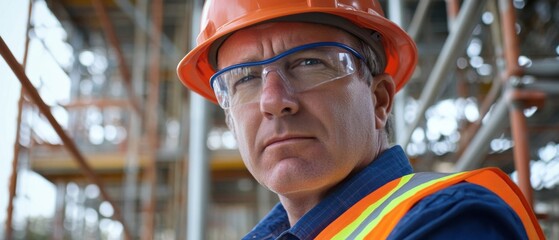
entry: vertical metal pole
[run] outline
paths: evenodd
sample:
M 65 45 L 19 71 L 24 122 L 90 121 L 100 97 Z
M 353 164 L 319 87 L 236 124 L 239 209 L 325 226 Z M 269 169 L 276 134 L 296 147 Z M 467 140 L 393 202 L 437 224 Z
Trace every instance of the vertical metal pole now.
M 512 135 L 514 143 L 514 150 L 513 148 L 515 167 L 518 173 L 518 180 L 520 188 L 528 202 L 532 205 L 532 190 L 530 182 L 530 167 L 529 142 L 526 132 L 526 120 L 523 111 L 523 105 L 513 101 L 510 108 L 510 113 L 512 131 Z M 506 63 L 507 71 L 512 77 L 508 80 L 514 79 L 514 76 L 521 76 L 523 72 L 518 62 L 519 52 L 520 52 L 516 30 L 516 17 L 514 8 L 511 0 L 499 0 L 499 6 L 503 27 L 504 43 L 506 51 L 504 52 Z
M 208 123 L 208 115 L 209 103 L 202 97 L 192 92 L 190 105 L 191 113 L 189 152 L 188 192 L 188 202 L 187 239 L 205 239 L 206 218 L 207 202 L 209 191 L 209 163 L 208 150 L 206 146 Z
M 404 19 L 403 14 L 403 0 L 393 0 L 389 2 L 388 7 L 388 13 L 390 20 L 397 24 L 399 26 L 403 28 Z
M 20 91 L 20 97 L 18 101 L 18 110 L 16 124 L 16 131 L 15 135 L 13 156 L 12 163 L 12 172 L 10 177 L 9 186 L 9 193 L 7 211 L 7 216 L 5 224 L 5 235 L 6 239 L 12 239 L 12 235 L 13 233 L 12 229 L 13 215 L 13 201 L 16 194 L 17 180 L 19 160 L 21 123 L 22 114 L 24 98 L 24 88 L 22 87 Z M 25 34 L 26 32 L 24 51 L 23 61 L 22 66 L 25 70 L 28 55 L 29 41 L 29 31 L 31 23 L 30 23 L 33 4 L 33 0 L 29 0 L 27 24 Z
M 191 120 L 190 126 L 189 159 L 188 188 L 189 192 L 188 197 L 188 202 L 187 239 L 192 240 L 205 239 L 206 217 L 207 202 L 209 190 L 209 163 L 208 150 L 206 146 L 206 142 L 209 125 L 208 117 L 209 107 L 209 102 L 200 96 L 192 92 L 190 100 Z M 195 0 L 192 15 L 192 38 L 191 43 L 193 48 L 195 44 L 195 37 L 200 30 L 199 26 L 202 7 L 202 0 Z
M 447 14 L 447 23 L 449 32 L 453 30 L 453 27 L 452 27 L 455 21 L 460 9 L 460 6 L 458 0 L 446 0 Z
M 149 85 L 148 98 L 146 108 L 146 133 L 149 146 L 151 149 L 151 155 L 148 163 L 146 167 L 146 175 L 147 189 L 148 193 L 144 202 L 143 229 L 142 239 L 153 239 L 155 227 L 155 218 L 157 203 L 157 167 L 158 135 L 158 107 L 159 98 L 160 54 L 160 40 L 162 25 L 162 11 L 163 5 L 162 0 L 153 0 L 152 7 L 153 32 L 154 36 L 151 40 L 149 57 L 150 61 L 149 72 Z
M 54 226 L 53 231 L 52 238 L 55 240 L 63 240 L 64 238 L 64 216 L 65 212 L 64 209 L 65 205 L 64 205 L 66 197 L 65 198 L 66 192 L 65 193 L 66 186 L 65 182 L 59 181 L 56 184 L 57 192 L 56 190 L 55 212 L 53 223 Z
M 187 187 L 186 188 L 187 179 L 188 165 L 186 161 L 188 149 L 185 147 L 188 143 L 188 130 L 190 115 L 189 115 L 187 91 L 180 81 L 173 81 L 177 84 L 173 86 L 172 95 L 175 95 L 171 109 L 177 110 L 176 115 L 180 124 L 177 147 L 176 151 L 179 157 L 175 163 L 176 169 L 176 179 L 173 185 L 175 190 L 174 202 L 174 220 L 172 226 L 176 239 L 186 239 L 186 220 L 187 216 L 186 211 Z M 181 46 L 180 52 L 185 52 L 190 48 L 189 43 L 191 37 L 190 29 L 191 25 L 192 2 L 189 1 L 181 11 L 185 12 L 180 23 L 175 27 L 173 41 L 176 45 Z M 178 62 L 179 57 L 172 62 Z
M 499 0 L 499 6 L 500 14 L 502 21 L 502 30 L 505 50 L 504 53 L 507 71 L 510 76 L 519 76 L 523 74 L 522 70 L 518 63 L 519 52 L 520 52 L 517 34 L 516 33 L 516 17 L 515 10 L 512 3 L 512 0 Z
M 124 201 L 123 205 L 124 217 L 128 224 L 135 238 L 138 233 L 137 229 L 138 219 L 136 216 L 137 210 L 136 200 L 138 199 L 139 148 L 140 148 L 141 133 L 142 129 L 141 116 L 134 114 L 130 114 L 129 133 L 127 143 L 126 161 L 124 187 L 125 194 L 123 195 Z M 135 27 L 134 31 L 134 43 L 135 47 L 132 71 L 132 85 L 135 96 L 141 96 L 144 88 L 144 71 L 146 67 L 146 36 L 145 32 Z M 147 9 L 147 0 L 139 0 L 136 2 L 138 9 L 135 14 L 144 16 Z M 144 18 L 137 18 L 137 21 L 148 21 Z
M 22 114 L 24 97 L 23 98 L 24 92 L 23 87 L 20 92 L 20 97 L 18 103 L 18 111 L 16 123 L 16 136 L 15 136 L 11 174 L 9 184 L 9 193 L 7 211 L 7 216 L 5 224 L 5 239 L 12 239 L 12 233 L 13 211 L 13 201 L 16 195 L 16 191 L 19 161 L 20 143 L 21 118 Z
M 530 206 L 533 206 L 532 189 L 530 181 L 530 165 L 529 142 L 528 138 L 526 118 L 524 115 L 524 107 L 521 103 L 517 104 L 513 102 L 509 109 L 509 114 L 511 122 L 512 137 L 514 140 L 514 145 L 513 150 L 515 167 L 518 175 L 518 184 L 520 189 L 524 195 Z
M 121 11 L 133 20 L 135 24 L 135 31 L 141 32 L 145 36 L 147 35 L 150 39 L 154 35 L 152 23 L 147 17 L 146 11 L 141 6 L 138 2 L 138 0 L 133 1 L 137 7 L 134 7 L 130 0 L 114 0 L 114 3 L 119 7 Z M 175 61 L 180 58 L 181 51 L 176 47 L 177 42 L 172 42 L 162 31 L 160 38 L 161 44 L 161 48 L 164 54 L 164 57 L 167 57 L 172 60 Z
M 407 130 L 405 120 L 405 102 L 407 95 L 407 89 L 405 86 L 395 95 L 394 104 L 394 119 L 393 117 L 394 124 L 394 128 L 395 142 L 400 145 L 405 149 L 406 148 L 404 141 Z M 394 0 L 389 2 L 388 6 L 389 14 L 389 18 L 398 25 L 403 28 L 404 21 L 403 16 L 403 0 Z
M 187 186 L 189 173 L 188 155 L 187 154 L 189 151 L 187 147 L 179 147 L 178 153 L 181 158 L 181 170 L 179 182 L 180 190 L 180 194 L 177 200 L 179 208 L 177 210 L 178 214 L 177 219 L 177 223 L 175 229 L 177 239 L 187 239 L 187 220 L 188 212 L 187 208 L 188 190 Z M 195 2 L 189 1 L 183 10 L 185 13 L 181 24 L 177 28 L 175 32 L 175 41 L 179 47 L 181 45 L 181 52 L 187 52 L 193 44 L 189 43 L 194 39 L 195 32 L 191 29 L 194 25 L 192 22 L 193 11 Z M 181 90 L 179 107 L 180 117 L 180 123 L 179 146 L 187 146 L 189 143 L 189 131 L 191 113 L 189 107 L 189 91 L 183 87 L 181 82 Z
M 127 92 L 129 96 L 128 97 L 134 110 L 136 114 L 141 115 L 142 113 L 142 109 L 137 96 L 133 94 L 134 92 L 132 87 L 130 74 L 123 52 L 121 48 L 113 26 L 110 21 L 107 11 L 102 0 L 91 0 L 94 7 L 95 11 L 99 16 L 99 20 L 101 21 L 102 27 L 107 38 L 107 39 L 115 51 L 118 60 L 118 64 L 119 70 L 125 85 Z

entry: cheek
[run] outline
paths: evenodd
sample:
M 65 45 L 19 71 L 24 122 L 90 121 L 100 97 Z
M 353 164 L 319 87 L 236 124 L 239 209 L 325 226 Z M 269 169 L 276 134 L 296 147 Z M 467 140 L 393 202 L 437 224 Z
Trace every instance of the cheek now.
M 343 95 L 339 97 L 340 101 L 336 101 L 333 107 L 332 112 L 333 112 L 332 119 L 336 119 L 331 124 L 340 137 L 340 141 L 344 141 L 347 147 L 356 147 L 365 143 L 369 144 L 371 140 L 371 134 L 374 130 L 375 123 L 374 120 L 374 106 L 372 102 L 370 92 L 365 84 L 355 81 L 350 85 Z
M 250 150 L 254 148 L 256 136 L 259 125 L 257 116 L 249 111 L 236 111 L 236 114 L 231 114 L 231 119 L 230 123 L 235 133 L 236 138 L 239 150 L 243 159 L 248 166 L 251 158 Z

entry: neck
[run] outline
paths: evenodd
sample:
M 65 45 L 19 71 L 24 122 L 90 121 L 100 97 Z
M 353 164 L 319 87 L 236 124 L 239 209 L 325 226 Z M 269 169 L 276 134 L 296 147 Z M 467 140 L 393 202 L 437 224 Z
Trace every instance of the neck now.
M 350 173 L 343 179 L 333 185 L 325 187 L 320 190 L 311 192 L 302 192 L 286 194 L 279 194 L 279 199 L 287 213 L 289 221 L 291 227 L 295 225 L 301 218 L 304 215 L 321 202 L 324 198 L 336 185 L 360 171 L 373 161 L 383 152 L 388 148 L 388 143 L 386 137 L 382 136 L 378 143 L 377 148 L 372 156 L 363 161 Z
M 280 200 L 287 213 L 290 225 L 290 226 L 294 226 L 298 222 L 300 218 L 314 207 L 323 199 L 323 196 L 317 197 L 308 197 L 287 196 L 279 195 Z

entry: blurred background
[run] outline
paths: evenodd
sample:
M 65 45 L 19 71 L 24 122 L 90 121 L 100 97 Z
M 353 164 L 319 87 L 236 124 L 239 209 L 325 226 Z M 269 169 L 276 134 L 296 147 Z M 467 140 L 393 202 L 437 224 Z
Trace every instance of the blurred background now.
M 194 46 L 203 0 L 0 0 L 0 36 L 5 44 L 0 45 L 0 157 L 0 239 L 240 239 L 277 201 L 277 196 L 257 184 L 244 167 L 232 134 L 226 127 L 222 110 L 184 89 L 176 75 L 177 62 Z M 397 95 L 394 112 L 394 143 L 403 145 L 417 171 L 460 171 L 489 166 L 498 167 L 511 176 L 531 203 L 548 239 L 559 239 L 559 2 L 552 0 L 509 0 L 493 1 L 471 0 L 393 0 L 381 1 L 387 15 L 410 33 L 418 45 L 419 63 L 409 85 Z

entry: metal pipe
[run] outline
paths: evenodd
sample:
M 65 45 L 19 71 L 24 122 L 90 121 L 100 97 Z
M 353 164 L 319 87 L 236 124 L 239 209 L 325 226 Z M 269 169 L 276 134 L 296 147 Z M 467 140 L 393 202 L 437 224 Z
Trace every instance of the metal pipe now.
M 460 5 L 458 0 L 446 0 L 447 14 L 447 23 L 449 31 L 449 32 L 453 30 L 453 25 L 455 21 L 460 9 Z
M 509 77 L 506 72 L 503 60 L 503 53 L 502 38 L 500 28 L 501 26 L 499 18 L 495 18 L 494 22 L 491 26 L 491 36 L 493 40 L 493 46 L 496 58 L 496 66 L 497 72 L 501 72 L 505 74 L 495 74 L 497 75 L 494 79 L 488 94 L 483 99 L 479 109 L 479 118 L 471 124 L 462 132 L 455 156 L 461 156 L 467 147 L 469 147 L 471 140 L 480 129 L 482 121 L 493 103 L 498 99 L 501 94 L 503 84 Z M 499 13 L 495 1 L 488 1 L 487 7 L 490 12 L 496 15 Z
M 125 58 L 117 37 L 116 36 L 114 28 L 111 23 L 104 5 L 101 0 L 92 0 L 95 11 L 99 16 L 102 26 L 102 28 L 106 36 L 108 41 L 115 51 L 118 62 L 119 69 L 127 91 L 128 97 L 135 112 L 140 116 L 142 115 L 142 109 L 139 101 L 134 93 L 132 85 L 131 75 L 127 66 Z
M 18 102 L 18 110 L 16 124 L 16 133 L 14 143 L 14 147 L 12 163 L 12 170 L 9 183 L 9 191 L 7 211 L 7 216 L 5 224 L 5 239 L 12 239 L 13 231 L 12 232 L 13 212 L 13 201 L 16 194 L 16 190 L 17 182 L 19 159 L 20 143 L 21 123 L 22 113 L 24 98 L 24 88 L 21 88 L 20 92 L 20 96 Z M 31 17 L 33 6 L 33 1 L 29 1 L 28 12 L 26 30 L 26 34 L 24 46 L 24 52 L 23 57 L 22 68 L 25 69 L 27 62 L 29 46 L 30 39 L 28 33 L 31 26 Z
M 52 235 L 52 239 L 57 240 L 64 240 L 64 230 L 65 232 L 64 223 L 64 218 L 65 208 L 64 208 L 66 196 L 66 191 L 65 193 L 66 186 L 64 182 L 59 179 L 56 183 L 56 193 L 55 208 L 55 212 L 53 222 L 53 226 L 54 224 Z
M 489 111 L 491 106 L 500 95 L 501 90 L 502 86 L 501 81 L 501 77 L 496 77 L 493 81 L 493 83 L 488 93 L 485 97 L 480 107 L 479 114 L 479 118 L 474 122 L 467 127 L 462 133 L 458 146 L 457 150 L 455 153 L 456 156 L 461 156 L 467 148 L 472 148 L 470 143 L 472 139 L 478 132 L 482 124 L 482 120 L 484 119 L 486 115 Z
M 393 0 L 389 2 L 388 7 L 388 15 L 391 21 L 395 23 L 399 26 L 403 28 L 404 21 L 403 12 L 403 0 Z
M 123 195 L 124 201 L 123 206 L 124 216 L 133 234 L 139 234 L 138 227 L 139 220 L 137 217 L 138 208 L 136 202 L 139 195 L 138 193 L 139 157 L 142 127 L 142 121 L 141 116 L 131 113 L 129 125 L 129 132 L 127 144 L 126 161 L 124 187 L 125 194 Z M 134 32 L 134 44 L 135 48 L 134 52 L 132 72 L 133 86 L 135 95 L 139 96 L 143 95 L 145 75 L 144 74 L 146 58 L 146 35 L 135 27 Z M 147 12 L 147 0 L 138 0 L 136 3 L 138 8 L 138 12 Z
M 21 83 L 28 97 L 31 98 L 41 112 L 52 126 L 54 130 L 59 136 L 64 145 L 73 157 L 85 176 L 92 182 L 97 185 L 103 198 L 113 206 L 115 219 L 122 223 L 126 239 L 131 239 L 129 229 L 124 221 L 119 207 L 115 203 L 107 192 L 104 183 L 93 170 L 86 159 L 77 147 L 75 143 L 68 135 L 54 117 L 48 105 L 43 100 L 25 73 L 24 69 L 18 62 L 0 35 L 0 53 L 6 62 L 10 67 Z
M 455 167 L 455 171 L 462 171 L 471 170 L 479 167 L 488 151 L 491 139 L 507 127 L 509 123 L 506 118 L 509 103 L 507 98 L 501 97 L 495 104 L 493 107 L 490 118 L 488 118 L 486 123 L 482 125 L 479 131 L 469 143 L 470 146 L 467 148 L 457 161 Z
M 510 112 L 509 111 L 512 129 L 512 137 L 514 140 L 513 155 L 514 153 L 514 162 L 518 178 L 518 185 L 531 207 L 533 202 L 531 182 L 530 181 L 530 164 L 529 141 L 527 130 L 526 118 L 524 114 L 524 108 L 533 105 L 528 103 L 531 101 L 541 101 L 543 104 L 543 99 L 545 99 L 545 94 L 540 92 L 536 92 L 517 89 L 513 89 L 509 95 L 511 97 Z
M 188 191 L 188 204 L 187 213 L 188 211 L 187 229 L 188 239 L 206 239 L 205 234 L 207 202 L 209 191 L 209 159 L 206 144 L 208 124 L 208 115 L 209 103 L 203 98 L 195 93 L 191 93 L 191 100 L 190 104 L 191 114 L 189 153 Z
M 527 75 L 531 75 L 540 78 L 559 78 L 559 60 L 556 58 L 548 58 L 550 59 L 534 60 L 533 60 L 531 65 L 530 66 L 523 69 L 525 74 Z
M 523 88 L 516 88 L 508 92 L 508 96 L 510 100 L 510 116 L 512 127 L 512 136 L 514 140 L 514 146 L 513 150 L 515 167 L 518 175 L 518 184 L 520 189 L 531 206 L 533 201 L 530 177 L 530 161 L 529 138 L 526 120 L 524 113 L 525 108 L 534 106 L 539 108 L 543 107 L 546 97 L 545 91 L 531 90 Z M 514 77 L 510 80 L 512 83 L 519 82 L 517 77 Z
M 407 94 L 407 89 L 405 86 L 395 95 L 394 102 L 394 116 L 393 120 L 395 125 L 394 130 L 395 142 L 398 144 L 402 144 L 405 137 L 406 132 L 405 113 L 405 102 Z M 403 14 L 403 0 L 395 0 L 389 2 L 388 8 L 389 12 L 389 18 L 394 22 L 401 27 L 403 27 L 403 21 L 404 23 Z
M 499 0 L 499 8 L 500 14 L 502 21 L 502 30 L 504 43 L 504 47 L 507 51 L 504 51 L 505 60 L 507 71 L 511 76 L 519 76 L 523 75 L 523 71 L 518 62 L 518 58 L 520 54 L 518 39 L 516 31 L 516 17 L 515 10 L 512 4 L 512 0 Z
M 144 201 L 143 232 L 140 239 L 153 239 L 154 237 L 156 199 L 157 189 L 157 152 L 159 143 L 158 138 L 158 115 L 160 63 L 160 39 L 162 27 L 162 11 L 163 5 L 162 0 L 154 0 L 152 3 L 152 12 L 153 30 L 154 36 L 151 38 L 149 56 L 150 60 L 149 73 L 149 88 L 146 110 L 146 132 L 148 143 L 151 149 L 151 158 L 146 168 L 146 175 L 147 189 L 148 193 Z
M 180 195 L 177 200 L 179 206 L 176 227 L 176 239 L 187 239 L 187 233 L 188 225 L 187 221 L 188 211 L 187 201 L 189 194 L 187 186 L 188 180 L 189 165 L 187 161 L 187 158 L 189 150 L 187 147 L 180 147 L 177 153 L 180 157 L 181 165 L 181 171 L 180 186 L 182 186 L 179 191 Z M 181 48 L 180 52 L 187 52 L 189 48 L 194 45 L 190 42 L 194 39 L 194 33 L 190 28 L 194 26 L 192 17 L 195 5 L 193 1 L 189 1 L 182 10 L 186 14 L 182 14 L 184 17 L 175 30 L 174 36 L 174 40 Z M 180 84 L 176 88 L 180 89 L 180 100 L 177 106 L 179 106 L 179 122 L 181 123 L 180 128 L 178 146 L 189 146 L 189 141 L 191 112 L 189 108 L 189 91 L 186 90 L 179 81 L 175 81 Z
M 177 208 L 176 207 L 174 226 L 176 239 L 186 239 L 187 213 L 187 205 L 188 191 L 184 184 L 187 183 L 188 173 L 189 169 L 186 160 L 188 149 L 185 147 L 179 147 L 177 153 L 177 165 L 181 167 L 177 169 L 178 177 L 177 182 L 175 185 L 177 190 L 175 199 Z M 172 107 L 172 109 L 177 109 L 178 120 L 180 124 L 180 127 L 177 146 L 187 146 L 189 142 L 188 140 L 189 134 L 190 112 L 187 107 L 189 103 L 186 90 L 179 81 L 174 81 L 177 85 L 173 89 L 177 92 L 173 95 L 177 96 L 176 103 L 176 107 Z M 189 4 L 185 4 L 183 10 L 181 10 L 187 13 L 181 15 L 185 18 L 176 26 L 174 33 L 174 42 L 179 46 L 183 46 L 180 51 L 185 53 L 190 46 L 189 39 L 191 39 L 190 28 L 191 24 L 190 19 L 192 12 L 193 5 L 190 1 Z
M 209 102 L 197 94 L 192 92 L 190 93 L 190 109 L 191 113 L 190 132 L 189 151 L 188 193 L 187 222 L 187 239 L 206 239 L 205 235 L 207 202 L 209 191 L 209 160 L 206 142 L 209 125 L 208 126 L 209 108 Z M 199 31 L 200 16 L 202 11 L 202 0 L 194 0 L 192 12 L 192 38 L 191 43 L 193 48 L 195 44 L 195 36 Z
M 188 188 L 182 187 L 180 192 L 179 205 L 179 211 L 180 211 L 177 222 L 178 227 L 177 228 L 176 235 L 178 239 L 186 239 L 187 233 L 187 219 L 188 213 L 187 204 L 187 200 L 189 196 Z M 181 126 L 179 138 L 179 146 L 184 146 L 189 145 L 189 137 L 191 113 L 187 107 L 181 107 L 180 118 Z M 188 149 L 183 147 L 178 151 L 179 156 L 181 156 L 182 164 L 180 184 L 182 186 L 188 183 L 189 172 L 190 170 L 189 165 L 187 161 L 187 157 Z M 186 91 L 183 91 L 181 102 L 183 106 L 189 106 L 189 103 Z
M 455 24 L 456 31 L 451 31 L 432 70 L 431 74 L 420 97 L 416 117 L 408 129 L 408 131 L 403 142 L 404 146 L 408 144 L 412 134 L 423 118 L 424 114 L 427 109 L 433 102 L 436 98 L 440 89 L 444 85 L 443 81 L 451 69 L 458 56 L 462 51 L 469 39 L 469 35 L 473 30 L 478 21 L 472 21 L 472 19 L 478 19 L 482 12 L 485 1 L 467 0 L 460 11 Z
M 431 4 L 431 0 L 420 0 L 422 1 L 418 1 L 418 5 L 412 20 L 409 27 L 407 31 L 413 40 L 417 40 L 418 36 L 419 30 L 421 30 L 426 18 L 427 12 L 428 14 L 429 5 Z
M 518 173 L 518 178 L 519 186 L 528 202 L 532 205 L 532 189 L 530 183 L 530 170 L 529 141 L 526 135 L 526 121 L 521 104 L 514 101 L 511 107 L 510 115 L 512 127 L 512 132 L 514 144 L 514 150 L 513 148 L 515 167 Z M 504 53 L 507 71 L 513 78 L 508 80 L 509 82 L 514 81 L 514 76 L 519 76 L 523 75 L 523 71 L 518 62 L 519 54 L 520 50 L 516 30 L 516 19 L 515 10 L 512 4 L 512 0 L 499 0 L 499 6 L 500 14 L 502 21 L 502 27 L 505 49 Z
M 137 8 L 133 6 L 130 0 L 118 0 L 114 1 L 119 8 L 135 22 L 136 29 L 139 29 L 144 33 L 142 34 L 151 38 L 155 33 L 153 30 L 153 24 L 147 17 L 145 13 L 141 8 Z M 174 61 L 180 58 L 180 52 L 173 42 L 169 40 L 169 38 L 164 33 L 160 33 L 161 37 L 161 49 L 170 60 Z M 137 6 L 139 4 L 135 1 Z

